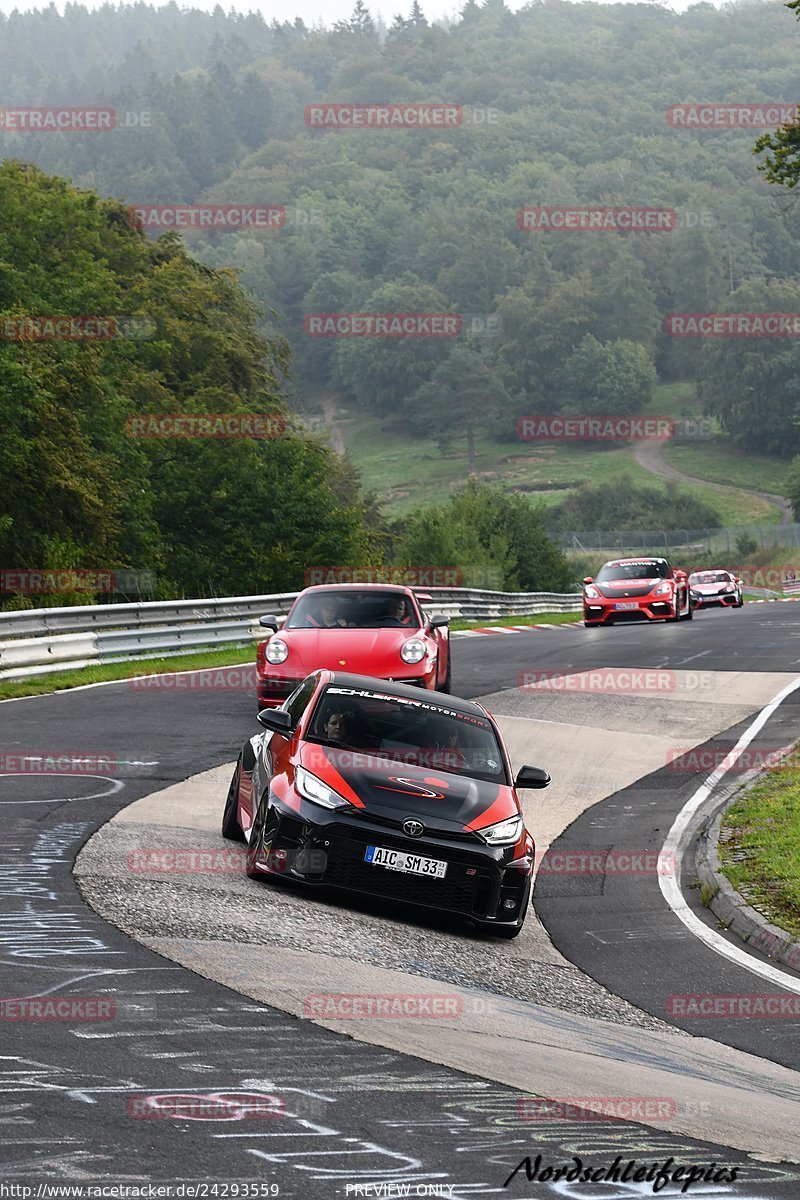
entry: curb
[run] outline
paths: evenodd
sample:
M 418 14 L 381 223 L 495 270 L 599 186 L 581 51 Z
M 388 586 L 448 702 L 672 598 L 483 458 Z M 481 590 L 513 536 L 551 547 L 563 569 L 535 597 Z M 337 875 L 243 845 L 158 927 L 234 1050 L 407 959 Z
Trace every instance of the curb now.
M 750 948 L 755 948 L 771 959 L 795 969 L 800 969 L 800 942 L 794 941 L 791 935 L 775 925 L 750 905 L 721 872 L 718 851 L 719 834 L 725 814 L 742 789 L 738 787 L 733 794 L 726 797 L 717 811 L 700 830 L 695 845 L 695 868 L 699 883 L 706 888 L 710 898 L 703 903 L 717 916 L 724 928 L 735 934 Z

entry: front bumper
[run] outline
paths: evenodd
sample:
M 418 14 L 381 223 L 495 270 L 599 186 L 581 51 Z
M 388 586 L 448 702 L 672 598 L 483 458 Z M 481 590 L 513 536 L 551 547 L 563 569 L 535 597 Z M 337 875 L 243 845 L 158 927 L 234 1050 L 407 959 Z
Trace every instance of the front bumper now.
M 714 595 L 703 595 L 697 594 L 693 602 L 695 608 L 715 606 L 730 607 L 735 607 L 739 602 L 739 596 L 735 593 L 722 593 Z
M 299 802 L 299 809 L 290 807 L 271 794 L 263 846 L 252 848 L 255 869 L 260 873 L 277 875 L 311 886 L 336 888 L 468 917 L 487 926 L 519 926 L 525 916 L 530 896 L 533 854 L 514 860 L 517 847 L 490 847 L 468 832 L 457 835 L 433 833 L 418 839 L 407 838 L 393 822 L 364 815 L 362 810 L 341 809 L 329 812 L 293 794 L 293 803 Z M 397 872 L 365 861 L 366 847 L 377 845 L 447 862 L 446 877 L 438 879 Z
M 619 621 L 652 621 L 668 619 L 675 616 L 674 597 L 667 595 L 657 596 L 649 594 L 641 597 L 613 599 L 602 596 L 596 599 L 584 598 L 584 621 L 589 624 L 600 624 Z M 636 607 L 618 609 L 614 606 L 620 602 Z
M 268 675 L 257 674 L 256 690 L 259 708 L 278 707 L 310 672 L 301 670 L 297 675 L 282 674 L 280 668 L 273 668 Z M 371 671 L 363 672 L 376 678 L 434 690 L 436 685 L 436 663 L 425 672 L 425 663 L 407 666 L 401 662 L 397 669 L 392 669 L 391 673 L 376 675 Z

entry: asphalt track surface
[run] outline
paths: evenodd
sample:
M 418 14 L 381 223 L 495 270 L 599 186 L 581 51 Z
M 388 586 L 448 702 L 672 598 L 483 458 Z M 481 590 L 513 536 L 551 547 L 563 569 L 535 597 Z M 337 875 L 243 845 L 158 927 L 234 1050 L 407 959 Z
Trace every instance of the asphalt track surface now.
M 737 1183 L 695 1184 L 689 1195 L 789 1198 L 800 1193 L 800 1169 L 752 1161 L 734 1152 L 629 1122 L 520 1121 L 517 1091 L 342 1036 L 250 1001 L 159 957 L 96 916 L 80 898 L 70 869 L 80 847 L 120 806 L 228 760 L 245 735 L 257 729 L 249 694 L 139 691 L 124 683 L 0 704 L 0 751 L 113 755 L 117 764 L 112 776 L 1 775 L 0 967 L 3 997 L 101 997 L 114 1001 L 115 1015 L 109 1021 L 3 1020 L 0 1053 L 0 1181 L 37 1187 L 39 1183 L 111 1184 L 205 1182 L 259 1184 L 261 1195 L 322 1198 L 377 1193 L 376 1184 L 410 1185 L 410 1195 L 594 1196 L 601 1200 L 653 1194 L 650 1183 L 527 1183 L 522 1171 L 505 1190 L 502 1184 L 525 1155 L 542 1155 L 543 1165 L 570 1164 L 575 1154 L 594 1167 L 610 1167 L 617 1155 L 648 1165 L 665 1159 L 740 1167 Z M 536 639 L 536 666 L 646 666 L 734 671 L 800 671 L 800 611 L 791 603 L 699 615 L 691 624 L 587 630 L 573 629 L 465 639 L 456 643 L 454 689 L 468 697 L 517 686 L 521 639 Z M 661 970 L 673 941 L 587 939 L 579 928 L 587 897 L 543 892 L 541 912 L 560 950 L 612 990 L 664 1019 Z M 792 1066 L 796 1024 L 751 1021 L 744 1030 L 713 1021 L 702 1033 Z M 669 984 L 669 991 L 708 991 L 709 951 L 687 943 L 686 987 Z M 613 887 L 603 905 L 592 895 L 590 928 L 603 933 L 625 910 L 625 894 Z M 162 1101 L 163 1117 L 140 1118 L 142 1096 L 178 1096 L 194 1117 L 170 1117 L 175 1102 Z M 662 784 L 664 832 L 681 800 Z M 744 972 L 729 991 L 764 991 Z M 250 1120 L 222 1119 L 236 1099 Z M 642 820 L 652 820 L 649 781 L 642 806 Z M 728 966 L 713 956 L 717 980 Z M 679 1194 L 681 1183 L 659 1191 L 662 1196 Z M 615 826 L 613 845 L 624 845 Z

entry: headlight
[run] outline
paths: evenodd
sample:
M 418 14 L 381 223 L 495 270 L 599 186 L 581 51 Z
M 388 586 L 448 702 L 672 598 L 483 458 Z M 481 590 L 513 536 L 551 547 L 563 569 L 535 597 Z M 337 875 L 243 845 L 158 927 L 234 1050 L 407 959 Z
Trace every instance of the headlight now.
M 591 585 L 587 585 L 584 590 L 585 592 L 585 596 L 590 599 L 596 599 L 600 597 L 600 593 L 595 587 Z
M 522 831 L 523 823 L 521 816 L 514 816 L 496 824 L 477 831 L 482 838 L 490 845 L 510 845 L 517 842 Z
M 658 595 L 669 593 L 672 591 L 673 586 L 670 581 L 665 581 L 656 587 L 653 594 Z
M 266 661 L 274 665 L 283 663 L 287 659 L 289 652 L 289 648 L 283 640 L 279 639 L 272 639 L 267 645 L 265 652 Z
M 730 592 L 734 590 L 734 585 L 733 585 L 729 583 L 724 586 L 723 591 L 726 592 Z
M 418 638 L 413 638 L 404 642 L 400 650 L 400 656 L 404 662 L 410 665 L 417 664 L 425 657 L 428 648 L 424 642 Z
M 296 770 L 295 781 L 296 788 L 304 798 L 322 807 L 333 810 L 347 805 L 348 801 L 317 777 L 304 768 L 298 766 Z

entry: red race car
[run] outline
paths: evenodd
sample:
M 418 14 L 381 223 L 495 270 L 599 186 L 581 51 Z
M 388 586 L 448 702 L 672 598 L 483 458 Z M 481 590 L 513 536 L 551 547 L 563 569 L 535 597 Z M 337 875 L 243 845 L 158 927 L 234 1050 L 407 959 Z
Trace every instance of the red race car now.
M 260 624 L 274 631 L 272 638 L 257 647 L 257 693 L 259 709 L 279 706 L 309 673 L 318 669 L 342 670 L 449 693 L 451 686 L 449 616 L 424 614 L 412 589 L 401 586 L 343 584 L 308 587 L 297 597 L 279 633 L 277 616 L 262 616 Z
M 685 571 L 672 567 L 665 558 L 645 557 L 608 561 L 595 576 L 584 579 L 584 625 L 589 626 L 604 626 L 627 620 L 691 620 L 693 615 L 688 577 Z
M 711 568 L 690 573 L 689 583 L 695 608 L 717 605 L 724 607 L 743 607 L 742 581 L 733 573 L 721 568 Z
M 458 914 L 498 937 L 513 938 L 521 931 L 529 904 L 535 853 L 534 840 L 526 828 L 517 789 L 547 787 L 551 778 L 542 768 L 523 766 L 514 777 L 498 728 L 488 712 L 477 703 L 373 678 L 320 670 L 303 681 L 280 709 L 259 712 L 262 731 L 242 744 L 221 819 L 223 837 L 247 841 L 246 870 L 250 878 L 340 889 Z

